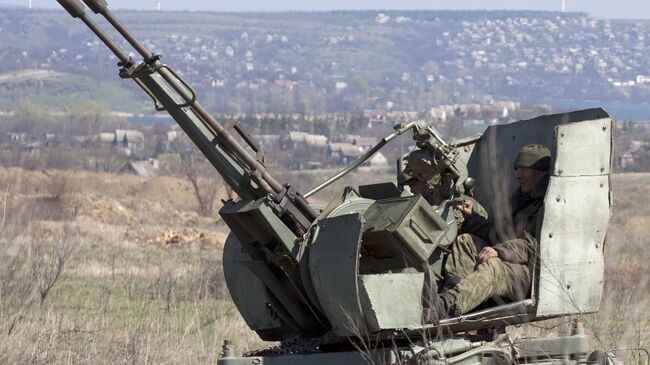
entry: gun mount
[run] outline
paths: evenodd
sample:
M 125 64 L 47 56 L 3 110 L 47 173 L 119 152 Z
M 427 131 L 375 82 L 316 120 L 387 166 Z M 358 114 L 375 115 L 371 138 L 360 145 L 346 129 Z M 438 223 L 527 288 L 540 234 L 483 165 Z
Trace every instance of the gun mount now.
M 224 247 L 224 273 L 231 296 L 247 324 L 264 340 L 282 342 L 280 348 L 259 351 L 242 358 L 233 357 L 230 345 L 226 343 L 220 365 L 334 363 L 359 364 L 367 362 L 429 364 L 499 364 L 555 362 L 576 364 L 587 360 L 587 337 L 577 321 L 570 336 L 546 339 L 529 339 L 513 345 L 504 334 L 505 326 L 557 317 L 598 311 L 602 289 L 604 240 L 611 209 L 610 184 L 612 121 L 602 109 L 546 116 L 507 125 L 493 126 L 480 136 L 447 144 L 434 129 L 413 123 L 402 125 L 350 166 L 303 196 L 289 184 L 281 184 L 267 171 L 261 149 L 240 124 L 220 125 L 200 103 L 194 90 L 156 54 L 144 47 L 111 13 L 105 0 L 83 0 L 93 12 L 102 16 L 143 58 L 138 64 L 87 14 L 80 0 L 57 0 L 73 17 L 82 20 L 119 59 L 120 77 L 133 80 L 153 100 L 156 109 L 170 114 L 241 199 L 226 202 L 219 213 L 232 231 Z M 441 276 L 443 255 L 459 231 L 448 201 L 458 198 L 458 186 L 471 193 L 496 217 L 506 214 L 499 208 L 513 183 L 512 159 L 518 149 L 531 142 L 551 147 L 554 155 L 539 233 L 539 257 L 529 298 L 513 303 L 500 303 L 434 324 L 422 323 L 422 295 L 426 270 Z M 440 195 L 434 204 L 391 183 L 346 188 L 322 210 L 313 209 L 306 199 L 360 165 L 392 139 L 410 130 L 419 149 L 433 155 L 432 173 L 440 176 Z M 359 343 L 372 336 L 374 344 L 361 352 Z M 242 147 L 236 136 L 246 143 Z

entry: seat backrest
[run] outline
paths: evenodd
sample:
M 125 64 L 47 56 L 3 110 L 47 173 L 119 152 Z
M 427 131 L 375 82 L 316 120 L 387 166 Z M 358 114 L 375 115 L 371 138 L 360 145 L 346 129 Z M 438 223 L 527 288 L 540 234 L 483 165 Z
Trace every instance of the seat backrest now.
M 598 311 L 602 289 L 603 267 L 603 245 L 611 210 L 610 185 L 609 181 L 612 151 L 612 121 L 603 109 L 590 109 L 576 112 L 545 116 L 510 124 L 489 127 L 475 146 L 468 162 L 468 173 L 477 180 L 476 197 L 486 208 L 495 222 L 505 222 L 511 215 L 509 201 L 510 196 L 517 186 L 513 166 L 516 155 L 520 148 L 528 144 L 541 144 L 547 146 L 553 153 L 551 176 L 545 199 L 542 223 L 535 234 L 540 245 L 539 268 L 534 274 L 533 297 L 537 302 L 537 319 L 561 315 Z

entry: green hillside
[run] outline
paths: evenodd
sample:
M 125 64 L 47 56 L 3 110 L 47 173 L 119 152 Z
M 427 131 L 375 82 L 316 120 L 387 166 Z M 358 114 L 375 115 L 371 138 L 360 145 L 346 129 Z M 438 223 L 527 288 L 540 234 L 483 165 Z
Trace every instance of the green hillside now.
M 77 75 L 45 70 L 20 70 L 22 71 L 0 74 L 0 109 L 11 110 L 24 103 L 29 102 L 45 108 L 62 110 L 72 106 L 77 103 L 88 100 L 100 101 L 111 110 L 130 112 L 142 112 L 146 106 L 140 94 L 136 94 L 132 88 L 126 82 L 118 80 L 114 81 L 97 81 L 87 76 Z

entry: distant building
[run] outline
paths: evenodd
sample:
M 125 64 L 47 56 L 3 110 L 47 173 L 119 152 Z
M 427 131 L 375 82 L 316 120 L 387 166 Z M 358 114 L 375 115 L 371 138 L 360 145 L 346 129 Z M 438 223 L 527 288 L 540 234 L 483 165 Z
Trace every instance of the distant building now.
M 329 152 L 330 158 L 340 164 L 347 164 L 359 158 L 363 153 L 363 148 L 352 144 L 353 143 L 344 142 L 342 143 L 329 143 Z
M 116 172 L 120 174 L 131 174 L 143 177 L 149 178 L 158 176 L 160 173 L 159 161 L 156 159 L 150 159 L 143 161 L 131 161 L 127 163 L 117 170 Z
M 380 125 L 382 125 L 388 122 L 386 110 L 374 110 L 373 111 L 369 113 L 369 127 L 371 128 Z
M 375 21 L 375 22 L 379 24 L 383 24 L 387 23 L 390 19 L 391 17 L 383 13 L 380 13 L 376 16 Z
M 47 147 L 54 147 L 58 146 L 60 142 L 56 134 L 52 133 L 44 133 L 43 138 L 44 146 Z
M 117 129 L 114 134 L 114 138 L 112 143 L 115 148 L 142 149 L 144 146 L 144 137 L 143 133 L 135 130 L 121 130 Z
M 635 163 L 635 158 L 631 151 L 628 150 L 622 155 L 618 157 L 617 162 L 618 167 L 624 169 L 631 165 Z
M 650 76 L 642 75 L 637 75 L 636 78 L 636 83 L 639 84 L 650 84 Z
M 323 135 L 315 135 L 304 132 L 296 131 L 292 131 L 289 133 L 288 148 L 293 149 L 305 148 L 312 149 L 324 149 L 327 147 L 328 141 L 327 137 Z
M 369 164 L 371 169 L 385 169 L 389 167 L 389 162 L 387 158 L 380 152 L 377 152 L 376 154 L 369 159 L 368 164 Z
M 7 134 L 7 140 L 11 142 L 11 143 L 18 144 L 25 143 L 27 140 L 27 134 L 23 132 L 19 133 L 10 132 L 8 133 Z
M 254 138 L 259 144 L 260 148 L 264 151 L 270 151 L 276 149 L 282 149 L 281 143 L 281 139 L 279 134 L 262 134 L 264 135 L 259 135 Z
M 378 140 L 377 138 L 373 137 L 365 137 L 358 135 L 347 135 L 344 141 L 352 145 L 360 147 L 364 150 L 365 150 L 377 144 Z
M 100 133 L 97 137 L 98 141 L 102 144 L 113 144 L 116 138 L 115 133 Z
M 170 131 L 167 131 L 166 136 L 167 136 L 167 140 L 168 142 L 172 142 L 176 140 L 178 137 L 178 131 L 174 130 Z
M 317 135 L 307 134 L 305 137 L 305 143 L 309 148 L 318 149 L 322 149 L 326 148 L 328 143 L 328 139 L 326 136 L 322 135 Z

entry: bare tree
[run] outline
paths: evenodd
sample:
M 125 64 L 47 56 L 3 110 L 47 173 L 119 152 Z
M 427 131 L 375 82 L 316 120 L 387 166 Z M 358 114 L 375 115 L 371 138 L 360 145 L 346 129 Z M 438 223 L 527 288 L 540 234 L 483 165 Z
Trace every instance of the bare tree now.
M 30 272 L 39 294 L 40 304 L 42 305 L 50 292 L 60 279 L 65 267 L 65 264 L 73 251 L 67 242 L 68 234 L 68 229 L 64 229 L 63 233 L 52 240 L 43 240 L 39 238 L 34 238 L 30 247 Z
M 192 185 L 198 205 L 198 213 L 203 216 L 211 216 L 213 213 L 214 202 L 218 191 L 219 184 L 214 181 L 209 180 L 200 176 L 200 167 L 194 152 L 181 154 L 181 161 L 184 174 Z
M 198 206 L 197 212 L 203 216 L 210 216 L 214 214 L 214 203 L 221 191 L 223 186 L 225 186 L 225 193 L 230 199 L 234 193 L 215 169 L 199 151 L 197 147 L 192 143 L 187 135 L 183 134 L 171 143 L 171 149 L 177 153 L 179 158 L 177 167 L 171 166 L 171 170 L 185 177 L 191 183 Z
M 17 243 L 12 243 L 17 246 L 13 248 L 11 244 L 5 242 L 0 244 L 0 281 L 0 316 L 2 316 L 8 307 L 16 306 L 17 307 L 23 306 L 28 301 L 33 289 L 31 280 L 23 280 L 23 274 L 25 265 L 24 254 L 25 247 L 21 245 L 21 242 Z M 13 255 L 8 251 L 15 251 Z

